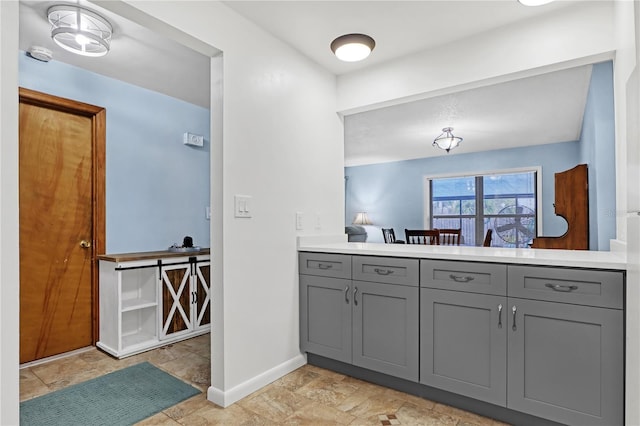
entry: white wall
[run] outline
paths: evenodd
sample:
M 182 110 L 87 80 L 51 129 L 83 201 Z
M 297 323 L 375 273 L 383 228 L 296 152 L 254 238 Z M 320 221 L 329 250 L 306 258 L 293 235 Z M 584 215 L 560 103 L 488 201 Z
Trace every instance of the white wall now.
M 553 65 L 559 69 L 569 66 L 563 62 L 592 63 L 582 59 L 596 56 L 602 59 L 611 59 L 610 53 L 615 49 L 613 24 L 613 8 L 610 2 L 580 2 L 549 14 L 502 27 L 465 39 L 366 69 L 338 76 L 338 110 L 346 112 L 359 111 L 368 107 L 427 94 L 433 96 L 447 91 L 480 86 L 517 77 L 539 73 L 538 68 Z
M 18 208 L 18 81 L 18 3 L 13 1 L 1 1 L 0 6 L 0 80 L 0 387 L 0 425 L 17 425 L 19 421 L 18 403 L 19 399 L 19 376 L 18 372 L 19 360 L 19 335 L 18 331 L 19 305 L 19 282 Z
M 226 406 L 305 362 L 299 351 L 297 258 L 296 247 L 295 211 L 305 212 L 306 228 L 302 233 L 343 234 L 343 150 L 342 127 L 335 111 L 335 77 L 218 2 L 142 2 L 128 2 L 138 9 L 208 43 L 222 51 L 223 85 L 222 144 L 213 148 L 212 171 L 213 200 L 222 197 L 222 207 L 212 203 L 214 219 L 212 233 L 214 278 L 213 282 L 212 381 L 209 397 L 219 404 Z M 253 219 L 238 219 L 233 216 L 234 194 L 252 195 Z M 321 228 L 316 230 L 316 213 L 320 216 Z

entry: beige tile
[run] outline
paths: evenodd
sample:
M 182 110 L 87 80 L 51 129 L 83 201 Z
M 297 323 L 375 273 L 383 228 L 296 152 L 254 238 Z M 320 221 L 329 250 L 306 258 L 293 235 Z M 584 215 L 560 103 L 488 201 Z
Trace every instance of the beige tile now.
M 32 372 L 43 381 L 46 385 L 52 385 L 56 383 L 65 383 L 69 384 L 78 382 L 77 376 L 85 376 L 92 366 L 77 355 L 70 357 L 31 367 Z
M 346 376 L 340 373 L 335 372 L 330 370 L 315 366 L 308 364 L 307 364 L 300 368 L 302 369 L 314 372 L 322 376 L 326 376 L 335 378 L 336 380 L 341 378 L 345 378 Z
M 351 395 L 355 393 L 358 389 L 356 385 L 344 380 L 345 376 L 323 376 L 311 381 L 294 392 L 298 394 L 320 403 L 335 407 L 337 406 Z
M 337 409 L 311 401 L 311 403 L 296 411 L 282 422 L 282 424 L 287 425 L 349 425 L 355 418 L 355 417 Z
M 206 393 L 201 393 L 167 409 L 163 410 L 166 415 L 175 420 L 179 420 L 191 414 L 200 409 L 208 407 L 214 404 L 206 399 Z
M 206 391 L 210 385 L 211 378 L 210 365 L 210 360 L 202 357 L 194 353 L 187 353 L 183 357 L 159 364 L 154 364 L 165 371 L 191 384 L 202 391 Z
M 304 368 L 300 368 L 279 379 L 272 383 L 272 385 L 282 387 L 293 392 L 319 377 L 318 373 Z
M 392 389 L 386 389 L 385 387 L 384 393 L 389 396 L 405 401 L 422 408 L 429 409 L 433 409 L 437 403 L 428 399 L 406 393 L 402 392 Z
M 279 422 L 290 416 L 312 402 L 308 399 L 281 387 L 273 386 L 267 390 L 251 398 L 246 398 L 236 403 L 243 408 L 249 410 L 275 422 Z
M 225 409 L 212 404 L 210 406 L 204 407 L 177 421 L 182 425 L 189 426 L 219 425 L 236 426 L 252 426 L 273 425 L 277 423 L 253 412 L 247 410 L 236 404 L 231 405 Z
M 388 414 L 395 414 L 398 409 L 406 402 L 402 400 L 388 395 L 383 392 L 379 393 L 375 393 L 370 395 L 360 403 L 347 411 L 348 413 L 360 418 L 370 418 L 368 417 Z
M 470 424 L 481 426 L 491 426 L 494 420 L 474 413 L 473 413 L 440 403 L 438 403 L 434 406 L 433 411 L 445 414 L 450 416 L 459 418 L 462 421 L 466 422 Z
M 395 415 L 402 425 L 429 426 L 454 426 L 458 424 L 459 418 L 455 417 L 439 412 L 414 405 L 410 403 L 404 403 L 397 411 Z
M 30 368 L 20 369 L 19 382 L 20 401 L 24 401 L 50 392 L 50 389 L 34 374 Z

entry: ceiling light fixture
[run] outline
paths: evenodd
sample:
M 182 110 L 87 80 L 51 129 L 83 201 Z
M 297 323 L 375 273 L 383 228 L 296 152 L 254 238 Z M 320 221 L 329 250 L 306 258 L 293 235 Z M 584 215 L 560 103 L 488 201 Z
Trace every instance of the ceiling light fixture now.
M 442 129 L 443 133 L 435 139 L 432 145 L 444 150 L 448 153 L 452 149 L 457 147 L 463 139 L 461 137 L 457 137 L 452 134 L 453 127 L 447 127 Z
M 336 38 L 330 45 L 331 49 L 338 59 L 348 62 L 354 62 L 362 60 L 369 56 L 369 55 L 375 46 L 375 41 L 370 36 L 363 34 L 347 34 Z
M 550 3 L 554 0 L 518 0 L 519 3 L 526 6 L 539 6 Z
M 73 5 L 54 5 L 47 10 L 47 14 L 48 20 L 51 25 L 51 36 L 55 43 L 67 51 L 86 56 L 97 57 L 106 55 L 109 51 L 112 34 L 112 25 L 104 18 L 91 10 Z

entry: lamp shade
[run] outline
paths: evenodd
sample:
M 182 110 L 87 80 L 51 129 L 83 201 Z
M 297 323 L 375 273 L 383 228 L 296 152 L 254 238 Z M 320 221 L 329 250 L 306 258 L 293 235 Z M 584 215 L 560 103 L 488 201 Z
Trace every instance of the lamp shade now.
M 435 139 L 432 145 L 444 150 L 449 154 L 450 150 L 458 146 L 463 139 L 459 137 L 454 136 L 452 132 L 453 128 L 451 127 L 447 127 L 442 129 L 443 133 Z
M 85 56 L 97 57 L 106 55 L 109 51 L 112 34 L 112 26 L 106 19 L 91 10 L 73 5 L 65 4 L 51 6 L 47 11 L 48 20 L 51 25 L 51 36 L 55 43 L 62 48 L 68 51 Z
M 331 44 L 331 49 L 338 59 L 348 62 L 354 62 L 362 60 L 369 56 L 369 55 L 375 46 L 375 41 L 370 36 L 363 34 L 346 34 L 335 39 Z
M 353 224 L 358 225 L 371 225 L 371 222 L 370 222 L 366 212 L 358 212 L 355 217 L 353 221 Z

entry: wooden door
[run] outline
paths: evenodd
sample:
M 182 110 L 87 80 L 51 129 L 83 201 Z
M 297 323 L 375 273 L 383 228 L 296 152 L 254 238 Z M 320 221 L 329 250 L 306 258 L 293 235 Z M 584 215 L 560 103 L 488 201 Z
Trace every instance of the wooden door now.
M 180 264 L 176 265 L 166 265 L 161 268 L 162 323 L 161 338 L 185 333 L 191 331 L 193 327 L 191 316 L 192 293 L 191 292 L 191 264 Z
M 104 171 L 104 109 L 26 90 L 20 88 L 19 163 L 20 279 L 20 363 L 26 362 L 74 350 L 94 344 L 97 316 L 95 297 L 95 254 L 104 251 L 104 179 L 97 179 L 97 175 Z
M 196 328 L 210 327 L 210 294 L 210 262 L 204 262 L 195 264 L 193 279 L 195 298 L 194 320 Z

